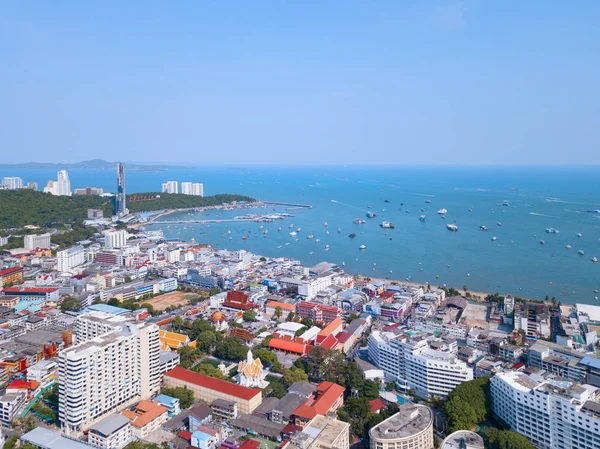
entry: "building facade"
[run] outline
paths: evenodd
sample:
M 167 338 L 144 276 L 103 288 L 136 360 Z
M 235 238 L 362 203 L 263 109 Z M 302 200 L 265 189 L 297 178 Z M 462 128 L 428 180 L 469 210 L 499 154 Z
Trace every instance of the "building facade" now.
M 433 430 L 433 414 L 430 408 L 420 405 L 411 405 L 405 404 L 400 407 L 400 411 L 396 414 L 388 418 L 369 430 L 369 434 L 371 442 L 370 449 L 431 449 L 434 447 Z
M 67 249 L 57 252 L 57 270 L 63 272 L 67 272 L 80 265 L 85 262 L 85 251 L 84 246 L 78 245 Z

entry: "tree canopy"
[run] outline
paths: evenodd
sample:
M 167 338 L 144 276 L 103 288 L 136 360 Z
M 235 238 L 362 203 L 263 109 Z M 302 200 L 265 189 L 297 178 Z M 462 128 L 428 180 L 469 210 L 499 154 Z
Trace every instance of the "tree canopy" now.
M 74 297 L 68 296 L 61 301 L 59 305 L 61 312 L 74 311 L 78 311 L 81 307 L 81 301 L 78 299 Z
M 140 193 L 128 195 L 127 206 L 132 213 L 168 209 L 190 208 L 215 206 L 227 203 L 240 202 L 251 202 L 255 200 L 251 197 L 235 194 L 219 194 L 212 196 L 205 196 L 205 197 L 193 195 L 173 194 L 157 192 L 149 192 L 147 193 Z
M 485 427 L 480 430 L 482 435 L 488 444 L 489 449 L 535 449 L 535 446 L 524 436 L 511 430 L 502 430 L 489 427 Z
M 194 396 L 192 391 L 186 387 L 176 387 L 174 388 L 162 388 L 161 393 L 169 396 L 174 397 L 180 400 L 180 405 L 183 410 L 191 406 L 194 401 Z
M 489 377 L 483 377 L 471 381 L 465 382 L 456 387 L 448 396 L 448 398 L 444 403 L 443 410 L 451 431 L 462 430 L 471 430 L 483 422 L 490 416 L 492 409 L 491 403 Z

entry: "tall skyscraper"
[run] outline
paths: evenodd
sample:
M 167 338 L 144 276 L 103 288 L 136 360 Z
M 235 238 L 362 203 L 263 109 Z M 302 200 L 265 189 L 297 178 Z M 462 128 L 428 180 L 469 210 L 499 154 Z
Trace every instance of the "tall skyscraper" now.
M 127 215 L 128 211 L 126 207 L 126 200 L 125 177 L 125 171 L 124 164 L 118 161 L 117 166 L 117 192 L 115 208 L 115 215 L 120 216 Z

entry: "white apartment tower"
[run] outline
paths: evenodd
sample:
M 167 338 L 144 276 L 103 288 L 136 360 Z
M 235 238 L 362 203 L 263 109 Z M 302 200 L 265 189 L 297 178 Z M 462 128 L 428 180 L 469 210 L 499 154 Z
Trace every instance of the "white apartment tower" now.
M 57 270 L 63 272 L 67 272 L 80 265 L 85 262 L 85 250 L 83 246 L 77 245 L 78 246 L 71 247 L 61 251 L 57 251 Z
M 185 195 L 204 196 L 203 188 L 203 184 L 201 183 L 183 182 L 181 184 L 181 193 Z
M 117 412 L 142 399 L 149 399 L 159 391 L 161 382 L 159 328 L 154 324 L 137 321 L 137 314 L 131 313 L 117 316 L 102 312 L 88 312 L 77 317 L 76 330 L 76 345 L 59 352 L 59 418 L 63 431 L 68 435 L 77 436 L 88 427 L 111 413 Z
M 119 230 L 115 231 L 110 231 L 105 234 L 105 246 L 107 249 L 120 248 L 126 246 L 127 242 L 128 234 L 126 230 Z
M 595 399 L 599 390 L 591 385 L 580 384 L 552 375 L 541 376 L 534 374 L 529 376 L 522 372 L 511 371 L 497 374 L 491 378 L 491 394 L 494 414 L 510 425 L 511 429 L 524 435 L 539 449 L 592 449 L 600 448 L 600 405 Z
M 26 235 L 24 238 L 24 245 L 25 249 L 30 250 L 37 249 L 35 248 L 49 249 L 51 245 L 51 234 L 47 233 L 46 234 L 36 235 Z
M 14 190 L 23 188 L 23 182 L 22 178 L 18 177 L 4 177 L 2 180 L 2 184 L 4 188 L 10 190 Z
M 162 192 L 165 193 L 174 194 L 178 194 L 178 182 L 176 181 L 166 181 L 168 182 L 162 184 Z
M 57 181 L 49 180 L 44 190 L 45 193 L 50 193 L 54 195 L 61 196 L 71 196 L 70 180 L 68 174 L 66 170 L 60 170 L 57 175 Z

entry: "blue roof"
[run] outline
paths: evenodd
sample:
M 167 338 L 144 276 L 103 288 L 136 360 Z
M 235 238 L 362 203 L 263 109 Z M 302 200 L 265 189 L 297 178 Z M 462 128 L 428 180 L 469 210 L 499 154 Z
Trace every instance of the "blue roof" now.
M 192 438 L 194 438 L 198 440 L 207 441 L 211 438 L 211 435 L 208 434 L 198 430 L 197 430 L 192 434 Z
M 598 369 L 600 369 L 600 360 L 594 357 L 588 356 L 586 356 L 582 359 L 581 359 L 579 363 L 583 365 L 589 366 Z
M 354 294 L 361 293 L 357 290 L 352 288 L 341 293 L 340 296 L 342 296 L 344 298 L 351 296 Z
M 158 402 L 163 405 L 168 406 L 173 405 L 178 402 L 179 402 L 179 399 L 162 394 L 159 395 L 153 399 L 153 402 Z
M 25 310 L 31 308 L 36 308 L 37 306 L 37 310 L 41 310 L 41 307 L 38 306 L 44 303 L 44 301 L 42 300 L 35 300 L 31 301 L 27 300 L 23 300 L 16 304 L 14 308 L 16 312 Z
M 122 308 L 113 306 L 106 304 L 94 304 L 85 308 L 82 312 L 83 313 L 92 311 L 96 311 L 103 312 L 115 315 L 120 315 L 129 312 L 129 310 Z

